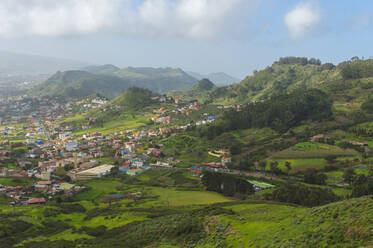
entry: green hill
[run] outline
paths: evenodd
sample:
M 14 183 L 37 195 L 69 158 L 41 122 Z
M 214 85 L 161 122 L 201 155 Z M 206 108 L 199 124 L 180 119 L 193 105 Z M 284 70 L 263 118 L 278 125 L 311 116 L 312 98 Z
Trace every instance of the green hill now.
M 185 100 L 191 100 L 198 99 L 201 103 L 205 103 L 210 100 L 209 95 L 212 91 L 212 90 L 217 88 L 215 84 L 213 83 L 208 79 L 202 79 L 195 85 L 190 89 L 186 91 L 171 91 L 167 94 L 173 97 L 182 98 Z
M 196 91 L 208 91 L 214 88 L 216 86 L 208 79 L 203 79 L 197 83 L 191 90 Z
M 185 90 L 192 87 L 198 81 L 187 74 L 180 69 L 164 68 L 130 68 L 120 69 L 112 65 L 105 65 L 101 66 L 94 66 L 86 67 L 84 71 L 72 71 L 58 72 L 41 84 L 32 89 L 30 93 L 37 96 L 44 95 L 57 95 L 69 98 L 78 98 L 97 93 L 101 94 L 108 98 L 113 98 L 117 96 L 126 89 L 134 86 L 148 89 L 154 92 L 163 93 L 173 90 Z
M 217 87 L 210 92 L 201 93 L 196 91 L 194 95 L 188 90 L 183 93 L 177 92 L 178 96 L 192 97 L 207 100 L 219 104 L 245 103 L 253 101 L 259 101 L 267 98 L 276 93 L 294 90 L 298 88 L 313 88 L 320 89 L 328 93 L 337 102 L 355 101 L 360 103 L 366 99 L 373 87 L 373 81 L 371 73 L 373 60 L 369 60 L 347 61 L 335 66 L 329 63 L 321 64 L 319 60 L 313 59 L 290 57 L 286 57 L 279 60 L 261 71 L 254 71 L 253 75 L 247 77 L 240 82 L 229 86 Z M 176 93 L 172 92 L 171 95 Z
M 158 96 L 149 90 L 140 88 L 137 88 L 133 87 L 135 88 L 130 88 L 125 91 L 120 95 L 113 99 L 111 103 L 128 109 L 140 109 L 148 106 L 153 103 L 152 97 Z
M 36 95 L 55 95 L 62 96 L 68 98 L 78 98 L 98 93 L 108 98 L 113 98 L 119 94 L 124 90 L 132 86 L 131 82 L 122 79 L 114 76 L 106 75 L 102 75 L 94 74 L 83 71 L 68 71 L 64 72 L 58 72 L 41 84 L 37 86 L 31 90 L 31 94 Z

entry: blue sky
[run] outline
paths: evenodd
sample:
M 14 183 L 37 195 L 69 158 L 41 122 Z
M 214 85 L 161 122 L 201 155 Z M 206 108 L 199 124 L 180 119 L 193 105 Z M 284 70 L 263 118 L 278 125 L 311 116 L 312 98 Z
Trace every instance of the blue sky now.
M 185 70 L 206 73 L 223 71 L 240 78 L 250 74 L 255 69 L 261 69 L 283 56 L 303 56 L 320 58 L 324 62 L 338 63 L 355 55 L 368 58 L 373 55 L 371 48 L 373 37 L 373 1 L 367 0 L 352 1 L 348 0 L 161 0 L 67 0 L 61 1 L 39 0 L 1 0 L 0 5 L 0 50 L 67 58 L 98 64 L 109 63 L 124 67 L 128 66 L 179 67 Z

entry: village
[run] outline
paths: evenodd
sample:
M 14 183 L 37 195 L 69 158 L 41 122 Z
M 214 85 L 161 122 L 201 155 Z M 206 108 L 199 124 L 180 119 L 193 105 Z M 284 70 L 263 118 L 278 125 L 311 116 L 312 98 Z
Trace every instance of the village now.
M 151 120 L 160 126 L 156 129 L 145 127 L 138 129 L 124 130 L 104 135 L 100 132 L 88 132 L 78 136 L 74 134 L 75 129 L 63 122 L 67 112 L 71 114 L 74 109 L 84 112 L 105 106 L 107 101 L 98 97 L 92 99 L 79 101 L 75 103 L 62 103 L 55 99 L 44 98 L 39 100 L 33 99 L 15 99 L 0 106 L 1 113 L 8 113 L 1 118 L 0 129 L 0 178 L 33 178 L 38 181 L 28 187 L 22 186 L 0 186 L 0 193 L 11 199 L 13 205 L 32 204 L 43 204 L 57 195 L 71 195 L 79 192 L 85 188 L 73 183 L 78 181 L 102 178 L 115 171 L 128 176 L 138 176 L 150 169 L 157 169 L 172 170 L 179 161 L 171 157 L 166 157 L 162 151 L 162 144 L 153 144 L 144 147 L 142 139 L 152 137 L 160 137 L 178 132 L 182 132 L 192 125 L 199 126 L 214 122 L 216 117 L 207 113 L 202 114 L 202 119 L 198 121 L 181 125 L 175 125 L 175 115 L 189 116 L 194 111 L 198 111 L 201 107 L 197 101 L 182 103 L 180 99 L 169 99 L 162 97 L 155 99 L 161 103 L 174 102 L 177 107 L 170 112 L 174 114 L 172 118 L 166 113 L 171 111 L 164 107 L 153 111 L 154 115 Z M 203 168 L 215 171 L 226 170 L 226 166 L 232 161 L 228 150 L 210 151 L 211 156 L 216 157 L 215 162 L 189 166 L 190 173 L 197 177 L 201 177 Z M 81 130 L 87 129 L 91 127 L 81 126 Z

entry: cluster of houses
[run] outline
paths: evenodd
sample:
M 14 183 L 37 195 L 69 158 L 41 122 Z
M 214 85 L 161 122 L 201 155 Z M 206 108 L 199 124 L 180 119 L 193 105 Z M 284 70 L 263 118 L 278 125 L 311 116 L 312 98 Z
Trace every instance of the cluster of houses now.
M 34 185 L 28 186 L 4 186 L 0 184 L 0 195 L 3 195 L 13 200 L 13 205 L 39 204 L 42 204 L 46 202 L 45 197 L 50 198 L 57 195 L 72 195 L 82 191 L 86 187 L 79 186 L 65 182 L 58 183 L 55 181 L 37 181 Z M 38 195 L 44 197 L 32 197 L 32 195 Z
M 148 170 L 151 166 L 172 168 L 173 158 L 164 158 L 160 144 L 144 148 L 141 141 L 144 137 L 160 136 L 182 131 L 193 125 L 204 125 L 215 121 L 217 117 L 205 113 L 202 120 L 192 123 L 177 126 L 165 126 L 152 130 L 144 130 L 138 131 L 126 130 L 106 135 L 99 133 L 87 133 L 81 136 L 74 136 L 74 127 L 62 121 L 67 113 L 72 113 L 73 108 L 79 106 L 86 110 L 92 108 L 99 108 L 106 104 L 106 100 L 98 97 L 91 99 L 86 99 L 76 103 L 62 103 L 52 98 L 28 99 L 18 99 L 12 104 L 1 105 L 0 109 L 8 114 L 1 120 L 6 127 L 1 127 L 0 132 L 4 137 L 0 137 L 0 159 L 7 158 L 12 150 L 18 147 L 27 147 L 23 157 L 17 158 L 18 166 L 24 170 L 16 170 L 5 168 L 0 168 L 0 177 L 36 177 L 40 181 L 31 187 L 3 187 L 0 191 L 5 193 L 17 203 L 28 204 L 36 204 L 45 203 L 45 198 L 28 198 L 29 192 L 37 192 L 51 196 L 57 194 L 73 194 L 80 191 L 80 187 L 67 183 L 58 183 L 53 180 L 64 181 L 66 176 L 73 180 L 86 180 L 100 178 L 112 173 L 115 168 L 118 172 L 131 176 L 136 176 Z M 161 96 L 154 100 L 165 103 L 173 100 L 178 106 L 173 112 L 177 114 L 189 115 L 194 111 L 200 110 L 202 106 L 196 101 L 184 103 L 179 99 L 173 99 Z M 175 119 L 167 114 L 167 108 L 161 108 L 154 112 L 159 115 L 152 121 L 162 124 L 169 124 L 174 123 Z M 221 159 L 220 163 L 205 164 L 205 168 L 217 171 L 224 168 L 232 160 L 226 153 L 218 155 Z M 19 123 L 28 123 L 22 130 L 22 134 L 25 138 L 24 141 L 10 142 L 5 136 L 12 135 L 18 131 L 13 125 Z M 111 157 L 119 162 L 115 165 L 100 162 L 103 157 Z M 199 167 L 193 167 L 192 173 L 200 176 L 202 171 Z

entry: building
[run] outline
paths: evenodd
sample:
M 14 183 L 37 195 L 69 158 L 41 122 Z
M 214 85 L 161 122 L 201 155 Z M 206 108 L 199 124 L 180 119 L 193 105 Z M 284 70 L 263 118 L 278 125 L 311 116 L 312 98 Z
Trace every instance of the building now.
M 78 142 L 76 140 L 72 140 L 74 141 L 71 141 L 65 144 L 65 149 L 69 152 L 74 151 L 76 150 L 78 146 Z
M 224 167 L 225 166 L 230 163 L 232 162 L 232 157 L 224 156 L 221 158 L 221 163 Z
M 45 204 L 46 202 L 45 198 L 33 198 L 25 202 L 27 204 Z
M 103 165 L 96 167 L 85 170 L 78 172 L 74 173 L 70 173 L 71 178 L 74 180 L 86 180 L 91 179 L 100 178 L 106 175 L 110 174 L 111 170 L 114 166 L 115 165 Z
M 190 168 L 191 175 L 192 174 L 195 176 L 201 176 L 203 173 L 203 169 L 200 167 L 194 166 Z
M 144 160 L 137 158 L 136 158 L 132 160 L 131 165 L 133 167 L 139 168 L 144 166 Z

